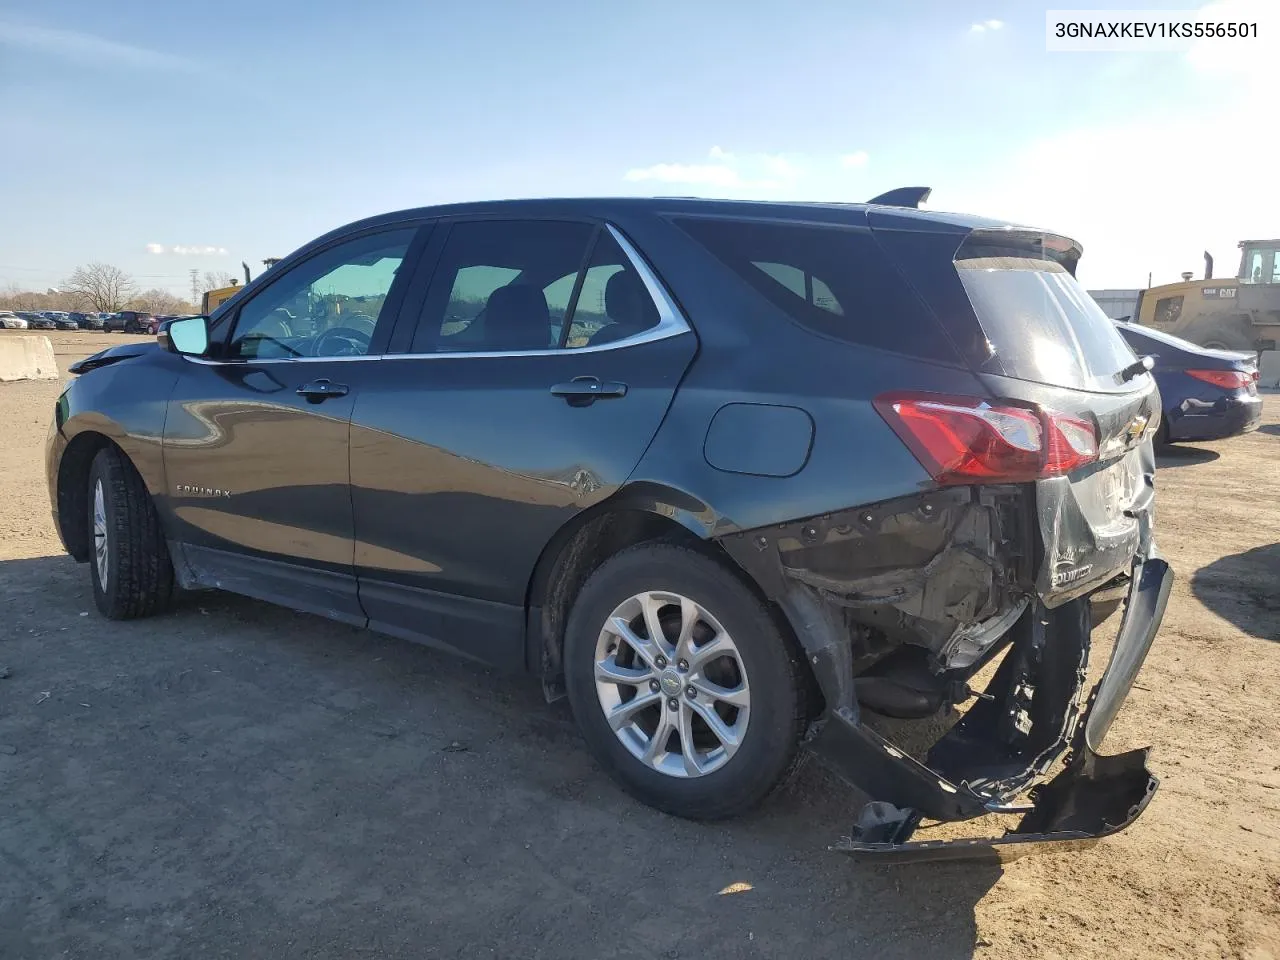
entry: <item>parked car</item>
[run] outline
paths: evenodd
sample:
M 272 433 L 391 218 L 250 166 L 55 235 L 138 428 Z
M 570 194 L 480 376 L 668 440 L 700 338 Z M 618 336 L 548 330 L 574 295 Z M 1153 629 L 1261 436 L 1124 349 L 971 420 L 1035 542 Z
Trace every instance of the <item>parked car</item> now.
M 57 329 L 57 323 L 51 318 L 43 314 L 31 314 L 27 317 L 29 329 L 52 330 Z
M 91 330 L 101 331 L 105 329 L 106 314 L 98 313 L 92 313 L 87 315 L 85 323 L 85 328 Z
M 150 314 L 134 311 L 122 311 L 108 315 L 103 328 L 108 332 L 118 332 L 134 334 L 141 334 L 147 332 L 147 326 L 151 318 Z
M 56 328 L 60 330 L 77 330 L 81 328 L 79 322 L 67 314 L 60 314 L 53 318 L 54 323 Z
M 68 313 L 68 317 L 76 322 L 79 328 L 87 328 L 88 324 L 89 314 L 77 311 Z
M 1149 373 L 1073 278 L 1081 248 L 1069 239 L 985 219 L 918 211 L 906 190 L 867 205 L 779 204 L 669 199 L 514 201 L 413 210 L 358 222 L 305 245 L 208 317 L 171 320 L 155 342 L 119 345 L 79 362 L 58 406 L 46 460 L 56 525 L 69 553 L 87 564 L 97 610 L 114 620 L 145 616 L 166 607 L 176 589 L 221 587 L 536 674 L 551 700 L 566 695 L 590 752 L 631 794 L 668 813 L 705 820 L 737 815 L 759 804 L 806 749 L 871 796 L 844 848 L 864 858 L 992 857 L 1001 845 L 1107 835 L 1132 823 L 1157 789 L 1141 749 L 1102 758 L 1097 753 L 1161 622 L 1172 575 L 1151 537 L 1158 392 Z M 1031 795 L 1030 812 L 1011 836 L 979 842 L 907 842 L 922 817 L 952 821 L 1029 808 L 1014 804 L 1069 749 L 1070 762 Z M 1100 687 L 1084 689 L 1094 603 L 1128 604 Z M 937 738 L 921 761 L 866 722 L 879 715 L 903 719 Z M 938 712 L 966 703 L 965 720 L 939 736 Z M 970 681 L 1003 657 L 977 702 Z
M 1162 420 L 1156 439 L 1158 446 L 1181 442 L 1223 439 L 1255 430 L 1261 424 L 1263 401 L 1257 390 L 1259 371 L 1257 353 L 1208 349 L 1161 331 L 1117 320 L 1121 335 L 1136 354 L 1153 357 L 1153 373 L 1161 395 Z
M 158 333 L 160 326 L 165 322 L 170 320 L 177 319 L 177 315 L 158 315 L 150 318 L 147 323 L 146 328 L 146 332 L 153 335 Z
M 0 311 L 0 328 L 5 329 L 28 329 L 28 324 L 27 320 L 10 311 Z

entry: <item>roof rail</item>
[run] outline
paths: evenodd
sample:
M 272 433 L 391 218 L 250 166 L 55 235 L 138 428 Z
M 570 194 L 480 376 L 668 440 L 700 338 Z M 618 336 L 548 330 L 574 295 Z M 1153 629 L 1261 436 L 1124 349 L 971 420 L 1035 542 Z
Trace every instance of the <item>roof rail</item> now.
M 869 205 L 879 205 L 918 208 L 920 204 L 926 201 L 931 193 L 931 188 L 925 187 L 904 187 L 894 189 L 881 194 L 868 201 Z

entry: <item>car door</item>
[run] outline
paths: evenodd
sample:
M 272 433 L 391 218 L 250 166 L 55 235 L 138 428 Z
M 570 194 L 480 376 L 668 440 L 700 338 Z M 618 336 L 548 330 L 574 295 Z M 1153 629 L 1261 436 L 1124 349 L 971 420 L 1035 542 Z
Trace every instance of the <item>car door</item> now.
M 694 335 L 657 279 L 621 233 L 608 225 L 577 221 L 529 220 L 463 220 L 439 231 L 428 257 L 436 263 L 411 342 L 379 365 L 379 377 L 356 397 L 352 426 L 351 471 L 360 598 L 373 627 L 449 646 L 489 662 L 515 665 L 523 661 L 524 599 L 537 558 L 563 523 L 609 497 L 630 475 L 660 424 L 697 346 Z
M 168 490 L 163 504 L 173 537 L 180 542 L 176 559 L 189 580 L 236 591 L 348 621 L 363 623 L 353 570 L 353 525 L 349 486 L 349 438 L 351 411 L 357 397 L 376 377 L 379 358 L 398 311 L 424 227 L 402 226 L 367 232 L 329 244 L 289 266 L 218 320 L 208 357 L 188 359 L 168 404 L 163 443 Z

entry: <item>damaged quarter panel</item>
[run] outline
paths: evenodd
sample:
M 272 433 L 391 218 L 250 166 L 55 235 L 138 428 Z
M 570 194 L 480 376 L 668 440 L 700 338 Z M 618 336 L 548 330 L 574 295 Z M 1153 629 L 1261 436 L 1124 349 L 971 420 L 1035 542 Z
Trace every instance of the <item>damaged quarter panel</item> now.
M 946 337 L 865 232 L 841 231 L 858 252 L 848 260 L 859 292 L 857 324 L 914 326 L 929 342 L 909 341 L 903 351 L 879 350 L 802 325 L 734 279 L 733 271 L 679 231 L 646 245 L 698 330 L 703 350 L 691 366 L 659 433 L 631 480 L 684 495 L 695 491 L 708 510 L 686 515 L 686 525 L 717 540 L 784 612 L 811 657 L 834 661 L 814 666 L 829 707 L 853 706 L 852 673 L 905 642 L 955 667 L 973 661 L 1006 630 L 1025 604 L 1017 589 L 1031 587 L 1025 547 L 1027 487 L 940 489 L 875 409 L 873 400 L 886 391 L 904 389 L 984 395 L 982 382 L 962 365 Z M 806 415 L 813 433 L 807 461 L 793 476 L 779 476 L 799 458 L 795 437 L 778 438 L 785 450 L 796 446 L 791 462 L 750 466 L 718 460 L 720 423 L 734 398 L 744 396 Z M 689 458 L 689 436 L 704 436 L 705 459 Z M 636 240 L 649 240 L 637 227 Z

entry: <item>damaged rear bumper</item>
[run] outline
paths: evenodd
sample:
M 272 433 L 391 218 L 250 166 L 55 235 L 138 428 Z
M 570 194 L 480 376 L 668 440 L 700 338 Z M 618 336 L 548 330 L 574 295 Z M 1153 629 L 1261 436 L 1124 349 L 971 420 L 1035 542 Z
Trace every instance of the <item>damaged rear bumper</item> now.
M 1045 517 L 1027 513 L 1025 492 L 1006 488 L 946 490 L 729 537 L 722 543 L 784 612 L 800 641 L 827 706 L 810 730 L 805 745 L 826 767 L 871 798 L 839 849 L 869 860 L 1011 858 L 1051 844 L 1085 844 L 1127 827 L 1144 810 L 1159 782 L 1147 771 L 1145 750 L 1105 758 L 1098 749 L 1127 695 L 1161 624 L 1173 575 L 1151 540 L 1151 484 L 1147 478 L 1124 513 L 1131 525 L 1069 524 L 1051 509 Z M 978 701 L 921 756 L 891 743 L 867 723 L 867 715 L 925 719 L 974 694 L 967 681 L 1004 654 Z M 911 842 L 921 820 L 964 821 L 990 813 L 1023 813 L 1019 826 L 999 840 Z M 1124 610 L 1110 661 L 1096 688 L 1085 694 L 1094 612 L 1118 601 Z M 1087 555 L 1089 575 L 1061 586 L 1039 582 L 1060 566 L 1060 554 Z M 1037 537 L 1054 548 L 1034 572 Z
M 931 767 L 915 762 L 847 716 L 832 718 L 809 746 L 820 757 L 848 770 L 878 767 L 879 783 L 867 786 L 873 796 L 897 796 L 898 802 L 876 801 L 865 807 L 851 836 L 834 847 L 860 859 L 895 862 L 982 859 L 1006 861 L 1047 848 L 1066 849 L 1087 846 L 1128 827 L 1142 814 L 1158 787 L 1158 779 L 1147 769 L 1145 748 L 1107 757 L 1097 752 L 1130 688 L 1158 630 L 1174 575 L 1164 559 L 1153 555 L 1135 567 L 1123 618 L 1108 668 L 1071 726 L 1070 753 L 1064 769 L 1055 778 L 1031 788 L 1028 807 L 1009 805 L 1010 793 L 992 793 L 980 783 L 948 780 Z M 969 819 L 989 812 L 1025 812 L 1017 827 L 1000 838 L 941 841 L 910 841 L 922 816 L 943 820 Z M 947 737 L 929 755 L 945 753 Z

